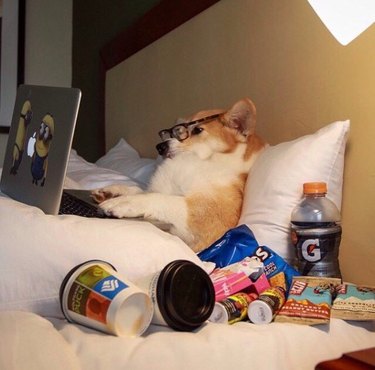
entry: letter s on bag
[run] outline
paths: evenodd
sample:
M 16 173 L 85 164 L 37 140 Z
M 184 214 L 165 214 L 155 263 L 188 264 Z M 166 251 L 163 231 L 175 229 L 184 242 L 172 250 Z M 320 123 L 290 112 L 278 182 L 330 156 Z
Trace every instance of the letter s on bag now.
M 261 247 L 260 247 L 258 248 L 257 248 L 255 252 L 255 256 L 262 262 L 263 262 L 269 257 L 269 253 Z

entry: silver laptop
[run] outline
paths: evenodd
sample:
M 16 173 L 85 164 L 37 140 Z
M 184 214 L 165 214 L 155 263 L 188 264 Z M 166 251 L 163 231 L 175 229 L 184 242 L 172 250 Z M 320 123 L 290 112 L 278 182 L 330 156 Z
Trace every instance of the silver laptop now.
M 5 155 L 0 185 L 1 192 L 21 202 L 38 207 L 48 214 L 71 214 L 88 217 L 106 217 L 92 200 L 90 196 L 90 191 L 84 190 L 63 190 L 67 167 L 81 96 L 81 90 L 74 88 L 70 88 L 21 85 L 18 89 Z M 168 230 L 170 225 L 157 221 L 147 220 L 163 230 Z M 134 220 L 146 220 L 141 217 Z
M 18 88 L 4 161 L 0 185 L 1 191 L 12 198 L 27 204 L 39 207 L 47 214 L 57 214 L 59 210 L 68 161 L 81 97 L 81 90 L 74 88 L 53 87 L 22 85 Z

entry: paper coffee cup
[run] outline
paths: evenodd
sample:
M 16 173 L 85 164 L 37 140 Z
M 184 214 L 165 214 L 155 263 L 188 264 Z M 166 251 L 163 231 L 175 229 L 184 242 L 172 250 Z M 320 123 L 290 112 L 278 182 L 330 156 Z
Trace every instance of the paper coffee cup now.
M 150 297 L 131 282 L 120 276 L 112 265 L 106 262 L 98 260 L 93 260 L 81 264 L 72 269 L 65 278 L 60 289 L 60 300 L 62 312 L 68 321 L 73 322 L 111 334 L 119 336 L 137 336 L 142 334 L 150 325 L 153 314 L 153 305 Z

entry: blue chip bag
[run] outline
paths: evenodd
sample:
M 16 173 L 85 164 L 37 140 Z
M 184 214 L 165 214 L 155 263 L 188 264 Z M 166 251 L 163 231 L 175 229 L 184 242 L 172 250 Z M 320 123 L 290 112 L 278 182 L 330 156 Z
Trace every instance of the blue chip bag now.
M 286 290 L 288 290 L 292 282 L 293 276 L 300 276 L 300 273 L 288 264 L 285 260 L 272 250 L 266 246 L 259 246 L 251 230 L 245 225 L 241 225 L 228 231 L 218 240 L 209 247 L 197 255 L 203 261 L 214 262 L 217 268 L 221 268 L 233 263 L 238 262 L 247 257 L 255 257 L 261 261 L 264 265 L 265 274 L 272 284 L 272 279 L 277 279 L 277 276 L 285 275 Z

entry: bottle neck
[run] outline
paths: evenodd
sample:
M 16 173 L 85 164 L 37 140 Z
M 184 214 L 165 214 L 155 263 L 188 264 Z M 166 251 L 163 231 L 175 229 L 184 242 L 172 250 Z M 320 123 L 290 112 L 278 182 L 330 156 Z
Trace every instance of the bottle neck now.
M 312 198 L 321 197 L 325 197 L 326 195 L 326 193 L 304 193 L 304 196 L 307 197 Z

